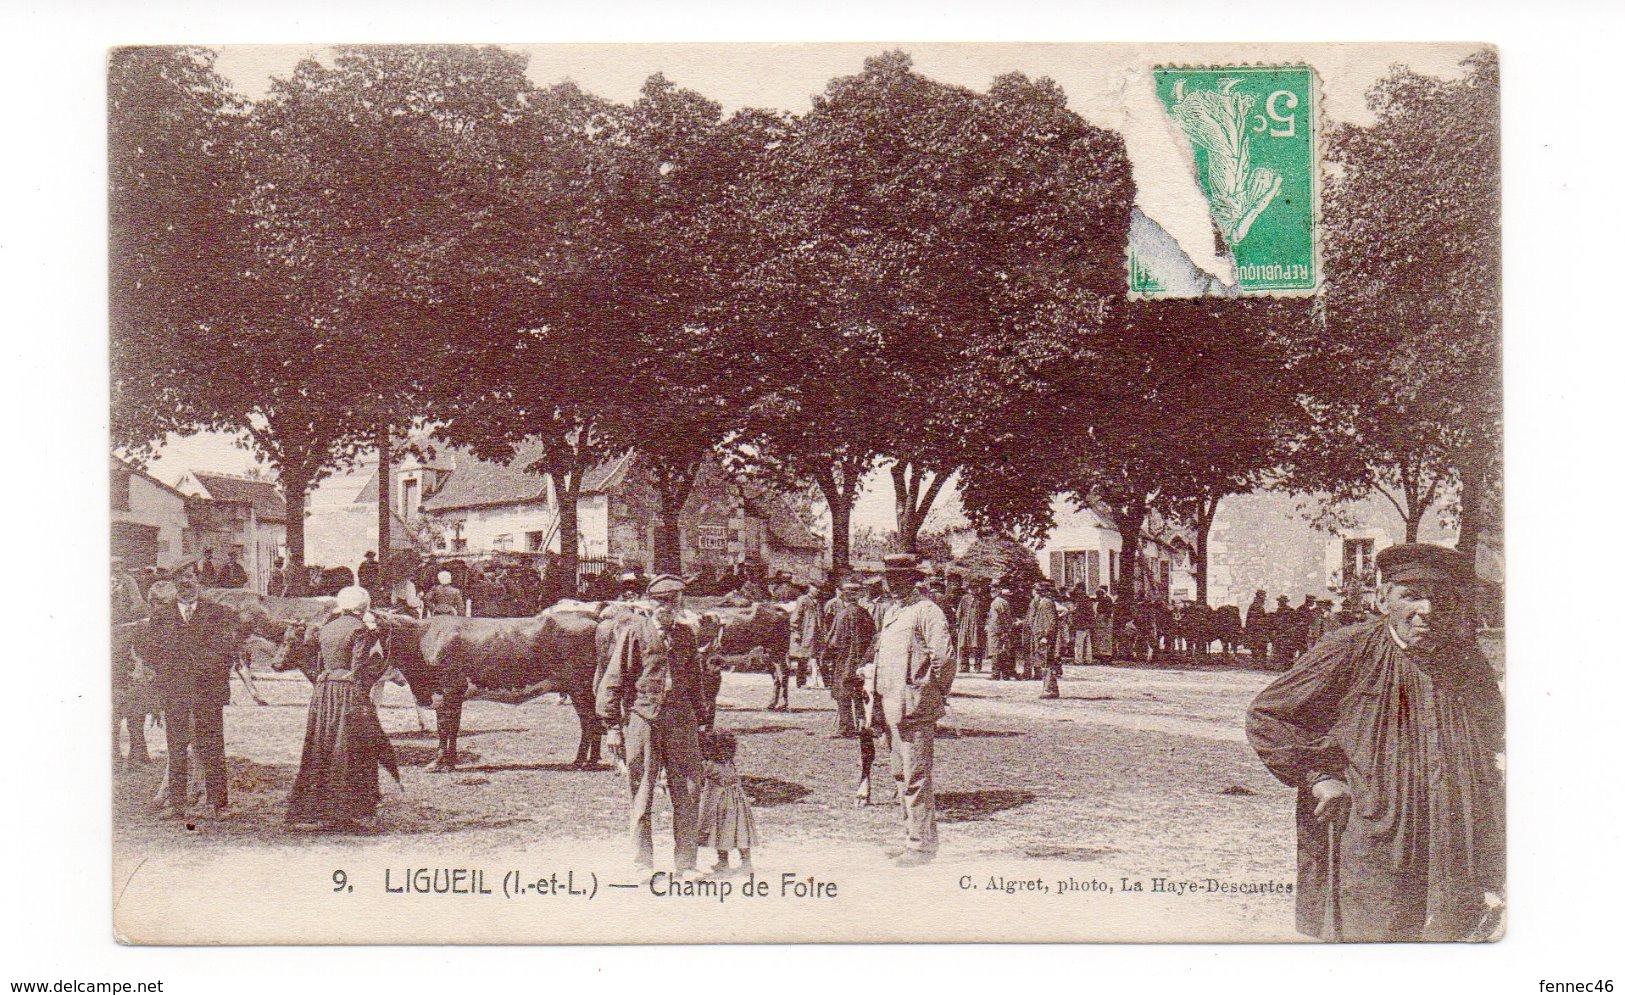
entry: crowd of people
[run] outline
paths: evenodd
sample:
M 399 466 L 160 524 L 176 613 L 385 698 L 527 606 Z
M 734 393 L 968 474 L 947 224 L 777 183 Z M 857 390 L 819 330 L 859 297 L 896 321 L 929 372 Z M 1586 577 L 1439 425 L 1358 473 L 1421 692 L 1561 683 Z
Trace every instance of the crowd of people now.
M 1272 773 L 1300 790 L 1300 929 L 1330 939 L 1464 938 L 1492 935 L 1498 921 L 1501 815 L 1492 772 L 1501 719 L 1493 675 L 1472 643 L 1470 570 L 1453 551 L 1408 545 L 1382 553 L 1381 613 L 1333 614 L 1325 600 L 1254 597 L 1240 631 L 1251 656 L 1291 669 L 1259 695 L 1247 719 L 1250 741 Z M 821 683 L 835 702 L 832 737 L 856 739 L 857 804 L 896 803 L 903 842 L 889 854 L 898 867 L 929 863 L 938 850 L 934 784 L 935 740 L 957 674 L 987 672 L 991 680 L 1042 680 L 1041 698 L 1058 698 L 1063 664 L 1178 651 L 1180 607 L 1157 613 L 1127 608 L 1102 587 L 1092 598 L 1038 579 L 1022 599 L 1015 583 L 934 574 L 911 555 L 888 556 L 880 576 L 847 575 L 834 585 L 747 575 L 732 600 L 749 604 L 758 591 L 785 605 L 791 618 L 786 666 L 802 686 Z M 600 617 L 624 619 L 594 689 L 611 754 L 622 759 L 627 779 L 633 858 L 638 871 L 652 873 L 654 810 L 662 783 L 673 810 L 675 879 L 696 878 L 699 847 L 716 850 L 712 874 L 748 869 L 760 838 L 738 768 L 736 738 L 715 724 L 718 678 L 690 626 L 678 622 L 686 586 L 683 577 L 626 574 Z M 205 818 L 229 815 L 223 716 L 239 631 L 235 612 L 200 597 L 204 560 L 151 584 L 143 607 L 138 583 L 114 566 L 114 619 L 146 610 L 149 620 L 137 650 L 157 675 L 169 752 L 167 788 L 155 803 L 160 819 L 187 819 L 190 764 L 201 766 Z M 300 764 L 285 815 L 290 824 L 366 826 L 380 803 L 378 769 L 401 776 L 369 691 L 389 657 L 366 583 L 341 588 L 332 613 L 309 631 L 319 659 Z M 1420 792 L 1431 838 L 1449 845 L 1417 850 L 1393 834 L 1416 836 L 1415 826 L 1366 823 L 1358 797 L 1410 797 Z M 426 614 L 467 614 L 470 600 L 457 583 L 491 583 L 493 574 L 464 567 L 462 579 L 442 564 L 421 602 Z M 1360 768 L 1390 741 L 1426 738 L 1387 767 Z M 873 767 L 883 750 L 889 764 L 890 796 L 877 799 Z M 1333 866 L 1383 884 L 1378 893 L 1341 884 Z M 1372 689 L 1357 715 L 1340 709 L 1355 685 Z M 379 577 L 370 555 L 355 573 L 362 583 Z

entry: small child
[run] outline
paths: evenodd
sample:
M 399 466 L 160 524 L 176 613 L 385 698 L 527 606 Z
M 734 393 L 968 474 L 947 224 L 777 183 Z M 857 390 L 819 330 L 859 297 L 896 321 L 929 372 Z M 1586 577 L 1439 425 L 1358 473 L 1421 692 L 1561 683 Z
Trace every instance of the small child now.
M 739 853 L 739 871 L 752 871 L 751 850 L 757 839 L 752 812 L 742 781 L 734 766 L 737 744 L 735 736 L 726 732 L 713 732 L 702 737 L 702 783 L 700 796 L 698 845 L 716 848 L 719 857 L 711 872 L 721 874 L 730 871 L 729 852 L 735 850 Z

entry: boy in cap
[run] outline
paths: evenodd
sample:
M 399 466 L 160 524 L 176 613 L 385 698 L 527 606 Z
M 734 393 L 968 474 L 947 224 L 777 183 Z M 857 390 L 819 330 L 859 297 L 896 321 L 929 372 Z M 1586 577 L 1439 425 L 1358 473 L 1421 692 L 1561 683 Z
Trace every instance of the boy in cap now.
M 1249 741 L 1274 776 L 1298 790 L 1297 929 L 1327 941 L 1493 940 L 1499 932 L 1504 882 L 1504 782 L 1495 762 L 1504 737 L 1504 706 L 1493 670 L 1475 644 L 1466 605 L 1474 582 L 1471 559 L 1453 550 L 1421 543 L 1386 548 L 1378 554 L 1380 617 L 1331 632 L 1255 699 L 1246 721 Z

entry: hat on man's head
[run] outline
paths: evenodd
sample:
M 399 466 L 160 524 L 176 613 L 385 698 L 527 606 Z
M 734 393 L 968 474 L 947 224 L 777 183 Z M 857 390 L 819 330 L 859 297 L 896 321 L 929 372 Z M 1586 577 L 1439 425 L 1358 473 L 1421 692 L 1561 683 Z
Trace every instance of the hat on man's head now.
M 650 597 L 673 596 L 680 594 L 686 589 L 686 585 L 680 577 L 670 574 L 662 574 L 653 578 L 649 583 L 646 593 Z
M 370 607 L 371 597 L 366 588 L 359 586 L 353 585 L 341 589 L 336 595 L 336 607 L 341 612 L 352 612 L 365 611 Z
M 839 585 L 842 590 L 853 591 L 860 591 L 864 589 L 865 585 L 863 580 L 854 574 L 850 574 L 841 580 Z
M 920 558 L 912 554 L 901 553 L 888 555 L 883 558 L 884 568 L 887 573 L 907 573 L 919 576 L 924 576 L 924 572 L 920 567 Z
M 1388 547 L 1376 554 L 1376 565 L 1384 582 L 1404 584 L 1424 582 L 1444 582 L 1464 584 L 1474 577 L 1474 562 L 1464 554 L 1452 549 L 1430 544 L 1412 543 Z

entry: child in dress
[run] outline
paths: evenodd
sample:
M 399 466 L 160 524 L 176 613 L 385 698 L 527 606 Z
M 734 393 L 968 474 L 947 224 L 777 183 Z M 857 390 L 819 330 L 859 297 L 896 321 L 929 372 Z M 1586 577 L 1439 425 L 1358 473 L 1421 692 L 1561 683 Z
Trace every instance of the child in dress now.
M 734 735 L 724 732 L 712 732 L 702 738 L 702 782 L 699 807 L 699 828 L 698 845 L 716 848 L 719 858 L 712 869 L 713 873 L 726 873 L 730 871 L 729 851 L 739 851 L 739 872 L 752 871 L 751 850 L 757 839 L 752 812 L 742 781 L 734 766 L 737 744 Z

